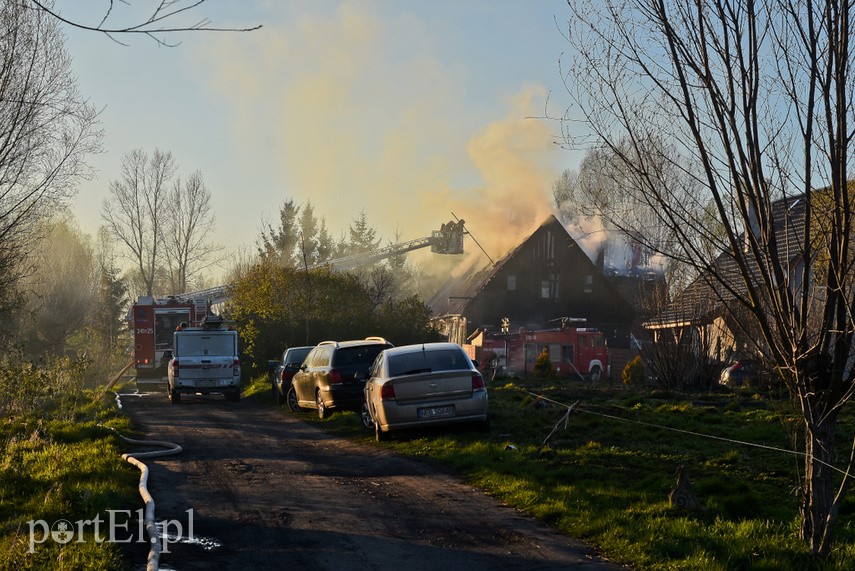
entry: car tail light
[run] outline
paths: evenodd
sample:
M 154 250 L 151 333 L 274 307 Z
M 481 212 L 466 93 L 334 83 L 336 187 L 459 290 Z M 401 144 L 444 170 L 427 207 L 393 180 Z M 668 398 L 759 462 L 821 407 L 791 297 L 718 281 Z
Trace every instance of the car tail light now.
M 179 377 L 179 361 L 175 359 L 174 358 L 171 364 L 173 376 L 176 378 Z
M 330 369 L 328 376 L 328 380 L 330 384 L 340 384 L 344 381 L 341 372 L 336 369 Z
M 483 377 L 480 373 L 476 372 L 472 372 L 471 376 L 472 380 L 472 390 L 478 390 L 485 389 L 485 383 Z
M 394 387 L 391 382 L 387 382 L 381 386 L 380 393 L 381 400 L 395 400 L 395 396 Z
M 233 376 L 239 376 L 240 374 L 240 363 L 239 359 L 235 359 L 233 362 Z

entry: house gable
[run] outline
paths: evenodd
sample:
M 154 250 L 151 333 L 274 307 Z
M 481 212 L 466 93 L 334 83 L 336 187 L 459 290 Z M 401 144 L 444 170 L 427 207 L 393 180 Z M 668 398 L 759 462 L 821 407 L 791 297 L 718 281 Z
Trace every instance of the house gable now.
M 558 326 L 556 321 L 563 317 L 584 318 L 588 326 L 602 328 L 610 339 L 610 343 L 626 344 L 634 316 L 633 308 L 602 273 L 554 216 L 550 216 L 534 233 L 492 268 L 465 276 L 458 280 L 456 286 L 439 293 L 430 303 L 436 315 L 453 314 L 466 316 L 470 331 L 479 328 L 500 329 L 502 318 L 508 318 L 512 330 L 520 327 L 539 328 Z

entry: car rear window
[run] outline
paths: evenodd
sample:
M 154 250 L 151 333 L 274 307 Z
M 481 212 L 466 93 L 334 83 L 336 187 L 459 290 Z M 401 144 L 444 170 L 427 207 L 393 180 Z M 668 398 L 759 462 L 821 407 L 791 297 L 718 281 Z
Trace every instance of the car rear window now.
M 451 370 L 468 370 L 470 365 L 463 352 L 455 349 L 445 349 L 441 350 L 425 351 L 420 350 L 389 356 L 389 366 L 390 376 L 395 376 L 407 374 L 414 374 L 420 372 L 427 372 Z
M 186 334 L 184 335 L 177 335 L 175 341 L 176 345 L 175 352 L 177 356 L 236 355 L 236 336 L 229 334 Z
M 335 367 L 360 366 L 369 367 L 380 352 L 390 346 L 386 345 L 372 344 L 372 345 L 345 347 L 338 348 L 335 353 L 333 365 Z
M 312 349 L 311 347 L 303 349 L 297 349 L 289 350 L 286 355 L 285 365 L 298 365 L 302 364 L 308 354 Z

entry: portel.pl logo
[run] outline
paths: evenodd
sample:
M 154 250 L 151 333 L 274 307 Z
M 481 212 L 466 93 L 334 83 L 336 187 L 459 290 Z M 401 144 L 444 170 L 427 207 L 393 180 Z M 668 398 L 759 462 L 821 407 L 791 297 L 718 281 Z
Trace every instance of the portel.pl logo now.
M 93 519 L 72 521 L 60 519 L 50 523 L 42 519 L 28 521 L 29 531 L 29 553 L 34 553 L 36 546 L 50 540 L 59 544 L 82 543 L 91 540 L 100 543 L 104 542 L 119 543 L 154 543 L 154 539 L 148 538 L 145 530 L 144 511 L 142 508 L 134 511 L 128 510 L 106 510 L 107 518 L 102 518 L 100 514 Z M 162 553 L 169 553 L 169 544 L 181 541 L 193 541 L 193 508 L 186 510 L 188 516 L 188 525 L 186 535 L 182 523 L 178 520 L 164 520 L 157 523 L 158 532 Z M 135 522 L 131 517 L 132 512 L 138 514 Z

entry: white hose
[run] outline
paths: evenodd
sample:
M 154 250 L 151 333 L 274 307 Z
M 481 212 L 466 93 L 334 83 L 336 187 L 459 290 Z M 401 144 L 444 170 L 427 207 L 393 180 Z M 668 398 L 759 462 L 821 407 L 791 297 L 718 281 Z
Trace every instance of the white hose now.
M 161 446 L 169 449 L 146 452 L 134 452 L 123 454 L 122 458 L 139 469 L 141 473 L 138 489 L 145 505 L 144 522 L 145 528 L 150 540 L 151 545 L 147 560 L 146 571 L 159 571 L 159 558 L 161 550 L 161 545 L 155 521 L 155 502 L 147 488 L 147 482 L 149 471 L 147 466 L 136 458 L 152 458 L 177 454 L 183 451 L 181 446 L 171 442 L 151 440 L 146 441 L 127 438 L 116 430 L 98 423 L 102 426 L 111 430 L 127 443 L 151 446 Z

